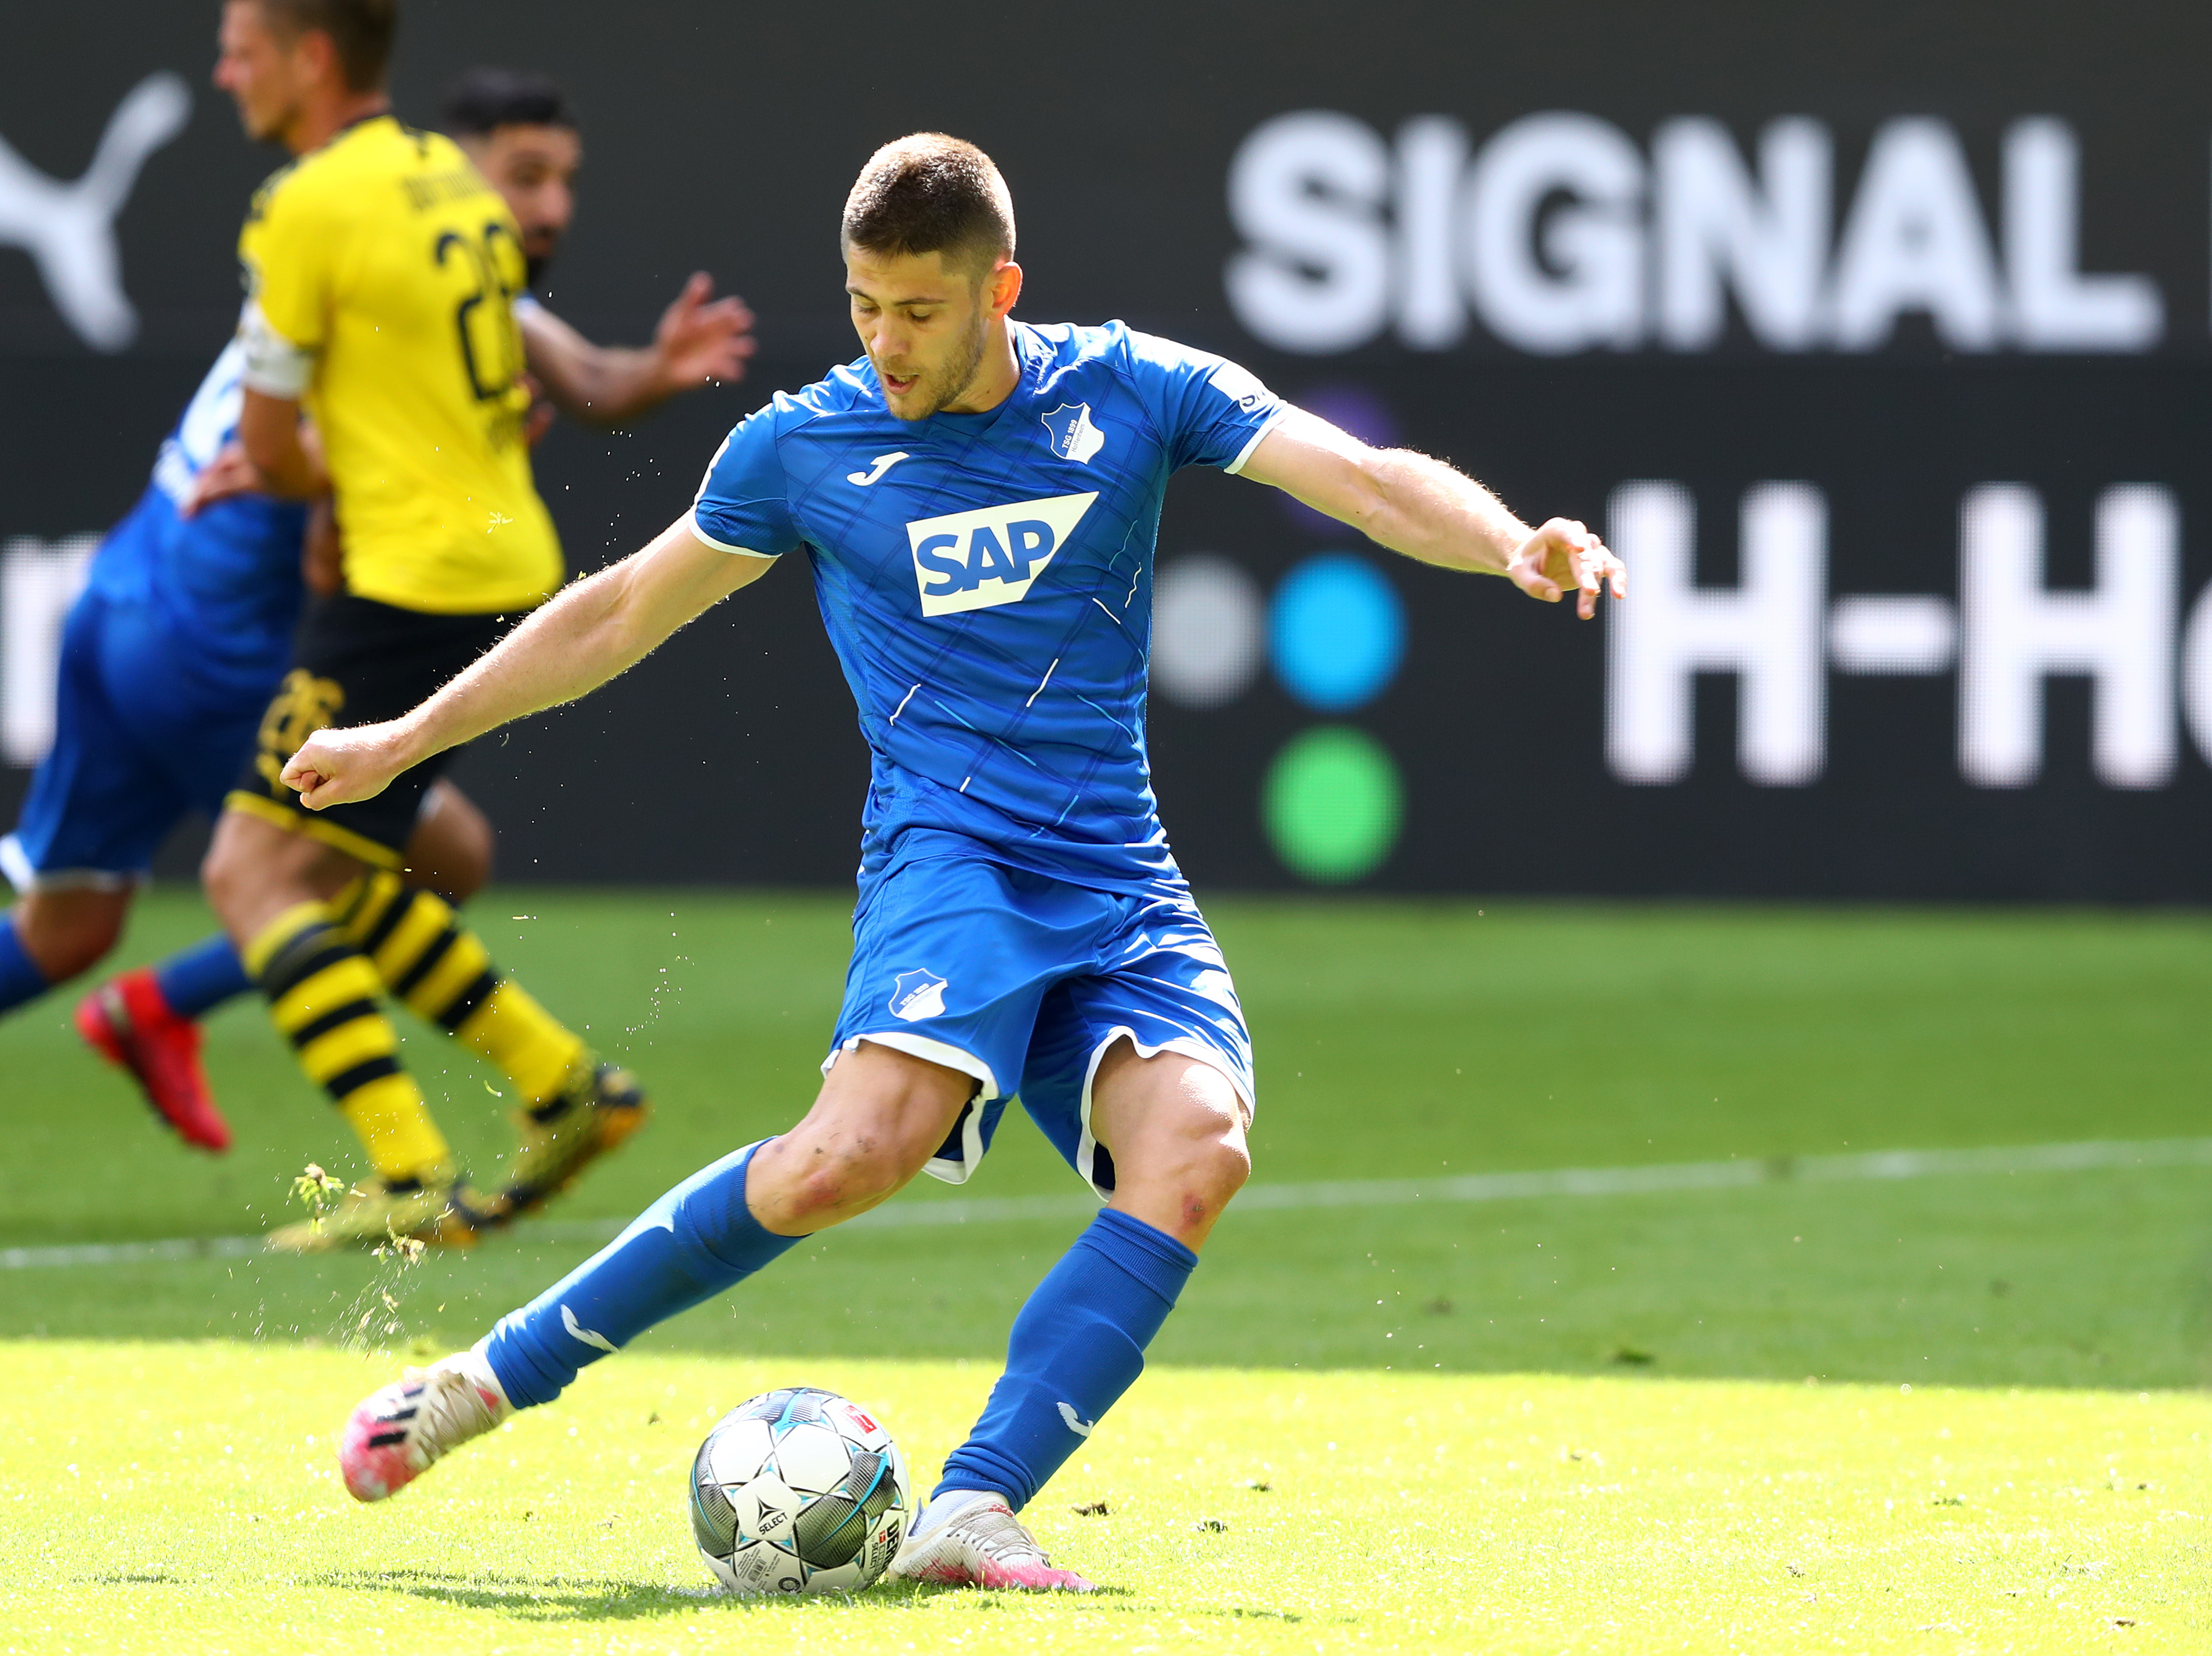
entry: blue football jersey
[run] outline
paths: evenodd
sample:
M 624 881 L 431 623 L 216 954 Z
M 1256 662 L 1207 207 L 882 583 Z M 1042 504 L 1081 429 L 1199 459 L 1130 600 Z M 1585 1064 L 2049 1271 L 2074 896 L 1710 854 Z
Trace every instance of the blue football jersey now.
M 242 403 L 242 350 L 234 341 L 220 355 L 159 452 L 150 484 L 128 515 L 104 539 L 88 582 L 110 599 L 151 606 L 190 649 L 189 660 L 212 685 L 231 684 L 264 696 L 287 664 L 303 595 L 300 563 L 307 516 L 305 506 L 257 495 L 234 496 L 186 520 L 179 509 L 203 470 L 235 434 Z
M 1169 477 L 1189 464 L 1239 471 L 1283 405 L 1242 367 L 1114 323 L 1096 326 L 1012 325 L 1021 372 L 1014 392 L 994 410 L 905 422 L 890 414 L 865 356 L 796 394 L 781 394 L 733 429 L 710 466 L 694 506 L 694 529 L 709 545 L 771 557 L 805 547 L 827 629 L 853 692 L 873 764 L 861 857 L 864 880 L 927 849 L 935 832 L 980 841 L 1009 865 L 1090 886 L 1126 892 L 1179 877 L 1159 823 L 1147 763 L 1145 708 L 1154 544 Z

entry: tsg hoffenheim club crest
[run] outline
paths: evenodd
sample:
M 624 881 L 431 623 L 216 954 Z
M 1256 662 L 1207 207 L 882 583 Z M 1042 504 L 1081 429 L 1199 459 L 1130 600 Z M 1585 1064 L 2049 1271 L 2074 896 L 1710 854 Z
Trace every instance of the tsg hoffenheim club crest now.
M 902 1020 L 913 1021 L 933 1017 L 945 1012 L 944 995 L 948 981 L 926 970 L 902 972 L 895 978 L 894 992 L 888 1003 L 888 1010 Z
M 1103 431 L 1092 422 L 1088 404 L 1062 405 L 1040 417 L 1048 433 L 1053 451 L 1061 458 L 1088 463 L 1103 444 Z

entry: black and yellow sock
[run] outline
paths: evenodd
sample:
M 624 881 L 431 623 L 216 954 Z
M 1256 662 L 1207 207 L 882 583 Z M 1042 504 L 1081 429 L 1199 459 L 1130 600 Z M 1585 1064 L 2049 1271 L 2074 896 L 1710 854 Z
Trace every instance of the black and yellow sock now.
M 325 1090 L 362 1140 L 375 1172 L 389 1186 L 444 1178 L 450 1168 L 450 1151 L 425 1107 L 419 1088 L 396 1062 L 397 1034 L 377 1005 L 382 985 L 374 968 L 343 932 L 328 904 L 307 902 L 286 911 L 255 938 L 245 953 L 245 965 L 269 999 L 273 1021 L 292 1045 L 307 1076 Z
M 585 1044 L 492 965 L 483 945 L 459 920 L 446 900 L 428 891 L 407 889 L 394 874 L 379 872 L 342 900 L 344 926 L 396 998 L 499 1067 L 513 1081 L 524 1108 L 535 1111 L 561 1099 L 565 1084 L 586 1053 Z

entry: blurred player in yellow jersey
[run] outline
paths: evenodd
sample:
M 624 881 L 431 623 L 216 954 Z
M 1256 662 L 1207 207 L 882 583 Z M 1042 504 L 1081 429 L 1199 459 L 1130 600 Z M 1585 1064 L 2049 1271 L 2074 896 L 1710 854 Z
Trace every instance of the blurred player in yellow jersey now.
M 329 1094 L 363 1142 L 373 1171 L 322 1223 L 275 1232 L 272 1245 L 311 1251 L 409 1236 L 464 1245 L 483 1227 L 535 1207 L 642 1124 L 647 1105 L 633 1078 L 607 1064 L 490 963 L 483 946 L 435 894 L 404 886 L 397 873 L 432 765 L 360 811 L 309 818 L 278 780 L 285 759 L 316 728 L 387 718 L 454 675 L 562 581 L 556 531 L 533 484 L 525 433 L 532 400 L 513 301 L 526 288 L 525 255 L 514 216 L 453 142 L 399 125 L 383 89 L 395 22 L 393 0 L 227 0 L 216 80 L 235 100 L 250 137 L 282 143 L 296 158 L 257 192 L 240 240 L 249 295 L 240 324 L 246 364 L 239 441 L 254 486 L 286 497 L 331 494 L 343 553 L 341 589 L 310 609 L 293 667 L 263 721 L 258 751 L 228 801 L 203 871 L 210 898 L 305 1069 Z M 504 1070 L 521 1111 L 524 1138 L 502 1188 L 488 1196 L 468 1185 L 396 1052 L 396 1035 L 379 1002 L 386 990 Z

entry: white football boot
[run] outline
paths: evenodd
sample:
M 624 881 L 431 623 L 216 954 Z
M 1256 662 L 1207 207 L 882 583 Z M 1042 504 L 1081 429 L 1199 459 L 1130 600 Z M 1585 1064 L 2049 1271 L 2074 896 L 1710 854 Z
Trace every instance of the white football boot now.
M 480 1351 L 456 1353 L 425 1368 L 407 1368 L 402 1379 L 381 1388 L 356 1407 L 342 1433 L 338 1453 L 346 1488 L 358 1501 L 380 1501 L 415 1479 L 446 1452 L 500 1424 L 514 1411 Z
M 987 1588 L 1091 1592 L 1095 1585 L 1072 1571 L 1054 1568 L 1036 1541 L 1000 1495 L 981 1491 L 950 1491 L 927 1503 L 886 1574 L 891 1577 L 941 1585 L 964 1585 Z

